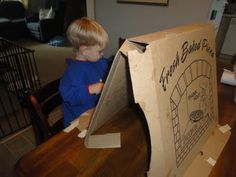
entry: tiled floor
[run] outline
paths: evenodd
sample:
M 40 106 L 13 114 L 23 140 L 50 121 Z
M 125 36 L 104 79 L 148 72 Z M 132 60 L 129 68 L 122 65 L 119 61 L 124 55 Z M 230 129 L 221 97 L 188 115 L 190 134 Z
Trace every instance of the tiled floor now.
M 0 141 L 0 163 L 1 161 L 0 170 L 0 176 L 3 177 L 13 177 L 14 175 L 14 166 L 18 159 L 24 155 L 26 153 L 30 151 L 37 146 L 36 145 L 36 144 L 32 127 L 30 126 L 13 135 Z

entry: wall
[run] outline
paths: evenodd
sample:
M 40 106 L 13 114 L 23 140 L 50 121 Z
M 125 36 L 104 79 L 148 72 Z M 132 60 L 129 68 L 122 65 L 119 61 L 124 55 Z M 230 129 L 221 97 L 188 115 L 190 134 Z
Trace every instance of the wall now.
M 208 21 L 212 0 L 169 0 L 169 5 L 165 6 L 132 4 L 117 3 L 117 0 L 95 0 L 95 17 L 98 22 L 101 23 L 108 32 L 110 37 L 110 41 L 109 45 L 105 51 L 106 55 L 110 55 L 115 54 L 118 48 L 118 38 L 121 37 L 125 38 L 129 37 L 162 30 L 180 25 L 185 24 L 196 22 L 203 22 Z
M 86 0 L 87 14 L 87 16 L 93 19 L 95 18 L 95 5 L 94 0 Z

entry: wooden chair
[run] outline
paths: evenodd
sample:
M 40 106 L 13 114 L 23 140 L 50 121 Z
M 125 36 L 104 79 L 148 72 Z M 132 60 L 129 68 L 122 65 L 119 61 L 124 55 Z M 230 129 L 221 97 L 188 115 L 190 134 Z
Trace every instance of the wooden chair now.
M 60 79 L 57 79 L 47 84 L 29 96 L 29 112 L 35 133 L 37 143 L 39 144 L 47 140 L 54 135 L 60 131 L 64 128 L 62 119 L 63 115 L 61 105 L 61 97 L 58 90 Z

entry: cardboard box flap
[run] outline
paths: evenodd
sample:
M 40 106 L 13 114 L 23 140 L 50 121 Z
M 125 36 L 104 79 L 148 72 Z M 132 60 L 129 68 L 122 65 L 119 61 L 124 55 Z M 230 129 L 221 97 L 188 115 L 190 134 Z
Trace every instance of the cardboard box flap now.
M 149 46 L 147 48 L 144 53 L 140 53 L 139 51 L 135 50 L 130 50 L 128 53 L 129 63 L 132 59 L 132 64 L 129 64 L 133 66 L 129 69 L 131 69 L 131 77 L 133 89 L 134 87 L 133 92 L 135 96 L 134 98 L 136 103 L 139 103 L 145 114 L 146 110 L 146 104 L 156 103 L 152 105 L 154 105 L 154 106 L 159 103 L 156 102 L 157 98 L 157 96 L 155 90 L 155 86 L 156 84 L 153 79 L 153 73 L 154 71 L 152 66 L 154 65 L 153 61 L 151 60 L 147 60 L 147 58 L 151 58 L 152 53 Z M 142 102 L 143 98 L 144 97 L 148 98 L 150 97 L 154 100 L 146 100 L 152 102 L 148 103 Z M 141 84 L 140 80 L 145 80 L 148 85 Z M 141 76 L 140 77 L 140 73 L 146 73 Z M 135 67 L 137 66 L 144 66 L 142 67 Z M 136 58 L 133 61 L 132 58 Z
M 141 43 L 139 43 L 132 41 L 126 39 L 125 41 L 120 48 L 118 52 L 118 53 L 120 52 L 124 54 L 125 56 L 129 55 L 126 53 L 130 50 L 136 50 L 140 52 L 143 52 L 145 49 L 147 44 Z
M 151 138 L 151 161 L 150 165 L 149 176 L 178 176 L 182 176 L 189 165 L 199 152 L 201 147 L 208 138 L 215 127 L 218 120 L 218 107 L 216 79 L 215 39 L 213 26 L 207 24 L 196 24 L 168 30 L 163 32 L 146 35 L 130 39 L 140 42 L 148 42 L 145 52 L 141 53 L 133 50 L 128 51 L 128 57 L 131 77 L 135 101 L 139 103 L 146 117 Z
M 98 144 L 94 142 L 96 138 L 94 135 L 93 138 L 89 138 L 92 134 L 106 122 L 112 119 L 114 116 L 116 114 L 124 108 L 128 106 L 131 101 L 129 100 L 133 100 L 132 90 L 128 70 L 128 62 L 126 58 L 119 52 L 116 55 L 112 65 L 102 93 L 94 113 L 90 124 L 88 130 L 85 140 L 86 147 L 91 148 L 97 148 L 102 146 L 102 141 Z M 116 142 L 114 145 L 112 141 L 106 142 L 104 140 L 104 147 L 113 147 L 121 142 Z M 114 138 L 118 141 L 121 140 L 115 136 Z M 99 138 L 102 136 L 98 136 L 97 138 Z M 111 133 L 110 131 L 106 133 Z M 108 143 L 111 142 L 111 144 Z
M 139 104 L 143 111 L 145 115 L 149 129 L 150 134 L 155 134 L 155 137 L 151 135 L 151 143 L 152 149 L 155 149 L 155 153 L 159 154 L 157 159 L 152 154 L 151 159 L 151 165 L 155 164 L 155 171 L 149 171 L 149 176 L 156 176 L 161 174 L 165 174 L 166 171 L 168 171 L 166 163 L 166 155 L 163 144 L 159 142 L 163 142 L 165 137 L 162 133 L 161 129 L 161 125 L 158 119 L 160 119 L 158 106 L 157 98 L 156 85 L 155 81 L 153 77 L 154 71 L 153 65 L 154 65 L 152 58 L 152 54 L 151 47 L 148 45 L 144 53 L 139 52 L 134 50 L 129 51 L 128 54 L 130 69 L 132 83 L 135 102 Z M 152 141 L 152 138 L 158 139 L 158 141 Z M 143 99 L 144 97 L 149 99 Z
M 204 177 L 208 177 L 212 168 L 213 168 L 215 162 L 216 162 L 220 155 L 225 145 L 230 137 L 231 133 L 230 131 L 223 133 L 216 127 L 217 128 L 213 131 L 208 139 L 202 147 L 197 156 L 190 165 L 184 174 L 184 177 L 200 177 L 198 176 Z M 210 159 L 211 161 L 208 160 Z

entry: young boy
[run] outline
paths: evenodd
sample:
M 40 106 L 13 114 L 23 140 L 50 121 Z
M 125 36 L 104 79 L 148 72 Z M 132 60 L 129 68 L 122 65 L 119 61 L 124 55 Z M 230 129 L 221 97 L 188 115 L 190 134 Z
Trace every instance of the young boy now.
M 108 42 L 108 35 L 102 26 L 93 20 L 86 17 L 81 18 L 76 20 L 68 27 L 67 32 L 67 36 L 72 45 L 75 55 L 73 59 L 67 59 L 68 66 L 60 82 L 59 90 L 62 97 L 63 103 L 62 103 L 64 115 L 64 123 L 65 127 L 69 126 L 72 121 L 81 116 L 81 114 L 96 106 L 101 92 L 103 88 L 105 80 L 109 70 L 109 60 L 103 57 L 103 51 L 106 46 Z M 88 126 L 89 120 L 86 120 L 85 125 L 81 128 L 85 128 Z

